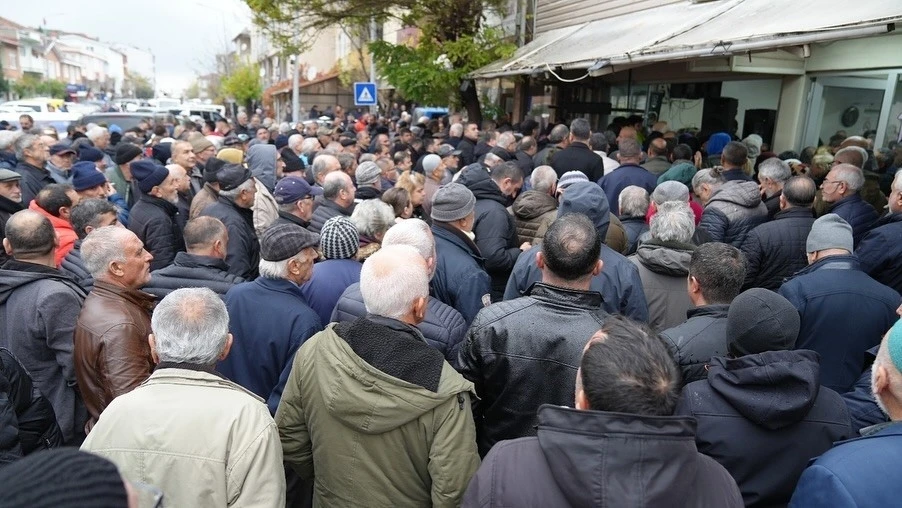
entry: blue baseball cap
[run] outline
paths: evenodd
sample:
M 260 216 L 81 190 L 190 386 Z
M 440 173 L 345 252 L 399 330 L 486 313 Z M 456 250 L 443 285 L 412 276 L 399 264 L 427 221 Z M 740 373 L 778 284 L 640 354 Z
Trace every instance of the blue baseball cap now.
M 287 204 L 296 202 L 309 196 L 315 196 L 323 194 L 322 188 L 311 186 L 304 178 L 296 176 L 286 176 L 279 181 L 274 190 L 273 196 L 278 204 Z

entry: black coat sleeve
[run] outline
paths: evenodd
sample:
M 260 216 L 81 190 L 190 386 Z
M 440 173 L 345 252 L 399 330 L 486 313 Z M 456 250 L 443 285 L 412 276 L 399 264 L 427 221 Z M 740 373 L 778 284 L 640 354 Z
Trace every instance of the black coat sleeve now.
M 50 402 L 44 397 L 34 385 L 26 370 L 8 350 L 0 348 L 0 364 L 5 378 L 9 386 L 8 397 L 14 408 L 18 425 L 18 436 L 23 456 L 35 451 L 63 446 L 63 438 Z

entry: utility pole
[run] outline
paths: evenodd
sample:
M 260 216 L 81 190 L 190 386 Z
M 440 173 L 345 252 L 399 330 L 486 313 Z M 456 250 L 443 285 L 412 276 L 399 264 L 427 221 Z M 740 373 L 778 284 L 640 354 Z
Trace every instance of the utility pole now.
M 378 116 L 378 110 L 379 82 L 377 78 L 376 71 L 375 60 L 372 53 L 372 50 L 369 51 L 370 57 L 370 79 L 376 86 L 376 104 L 371 107 L 371 113 Z M 370 20 L 370 42 L 374 43 L 376 40 L 377 31 L 376 26 L 376 21 L 375 17 Z
M 300 105 L 299 82 L 299 55 L 292 55 L 291 58 L 293 76 L 292 77 L 292 128 L 295 128 L 297 123 L 300 119 Z

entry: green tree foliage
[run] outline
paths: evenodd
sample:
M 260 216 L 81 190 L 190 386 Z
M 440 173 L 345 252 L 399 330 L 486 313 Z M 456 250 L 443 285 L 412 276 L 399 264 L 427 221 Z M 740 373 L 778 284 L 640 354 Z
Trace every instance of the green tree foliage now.
M 145 99 L 149 99 L 155 96 L 154 88 L 150 80 L 146 77 L 139 74 L 131 74 L 130 79 L 134 88 L 135 96 L 136 98 Z
M 252 111 L 252 102 L 262 97 L 262 85 L 259 73 L 259 66 L 256 64 L 238 64 L 232 71 L 230 75 L 224 77 L 221 84 L 221 90 L 222 94 L 234 99 L 236 103 L 244 105 L 248 111 Z
M 381 41 L 371 42 L 370 48 L 377 61 L 378 73 L 410 99 L 433 105 L 464 105 L 471 120 L 481 121 L 479 98 L 473 85 L 462 86 L 467 73 L 513 51 L 513 46 L 506 43 L 497 31 L 487 30 L 484 24 L 488 13 L 499 12 L 507 4 L 506 0 L 244 0 L 252 11 L 255 23 L 264 31 L 274 44 L 288 54 L 299 53 L 309 48 L 314 35 L 326 27 L 337 26 L 365 30 L 371 20 L 381 23 L 394 19 L 403 26 L 416 27 L 420 32 L 418 45 L 407 45 Z
M 18 96 L 23 98 L 39 96 L 63 99 L 67 97 L 66 92 L 66 84 L 59 80 L 43 80 L 33 74 L 26 73 L 23 77 L 12 84 L 12 89 Z

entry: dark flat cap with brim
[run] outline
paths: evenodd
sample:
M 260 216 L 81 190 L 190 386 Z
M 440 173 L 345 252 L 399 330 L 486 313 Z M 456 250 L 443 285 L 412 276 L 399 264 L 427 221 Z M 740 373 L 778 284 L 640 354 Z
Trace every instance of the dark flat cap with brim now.
M 294 224 L 277 224 L 266 230 L 260 239 L 262 259 L 272 262 L 283 261 L 297 255 L 306 248 L 319 246 L 320 240 L 320 235 Z
M 252 178 L 252 174 L 250 170 L 243 166 L 238 164 L 225 164 L 216 174 L 220 186 L 220 190 L 225 191 L 234 190 L 248 180 Z

